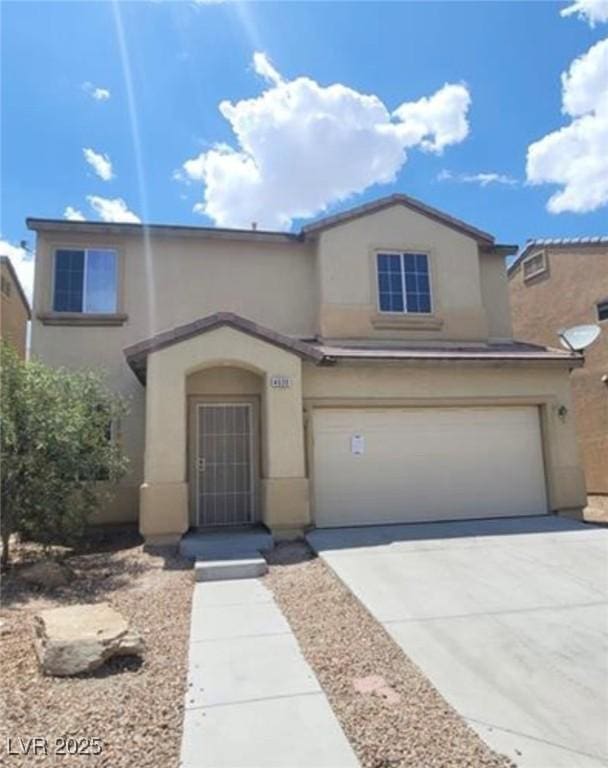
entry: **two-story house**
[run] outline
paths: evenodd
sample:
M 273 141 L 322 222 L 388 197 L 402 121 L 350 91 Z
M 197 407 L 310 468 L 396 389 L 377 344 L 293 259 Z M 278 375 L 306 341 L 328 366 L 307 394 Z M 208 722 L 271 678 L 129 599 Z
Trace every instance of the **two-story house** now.
M 559 330 L 581 324 L 598 324 L 602 329 L 601 337 L 585 351 L 585 366 L 576 371 L 572 379 L 574 408 L 588 494 L 608 495 L 608 237 L 529 240 L 509 269 L 508 274 L 514 329 L 518 338 L 538 344 L 554 344 Z
M 22 359 L 26 358 L 27 334 L 27 326 L 31 316 L 29 303 L 13 266 L 8 256 L 0 255 L 0 338 L 12 345 Z
M 583 507 L 585 495 L 570 402 L 569 371 L 582 363 L 577 354 L 513 341 L 504 257 L 516 248 L 497 244 L 491 235 L 404 195 L 395 195 L 307 225 L 296 233 L 194 227 L 99 223 L 28 219 L 37 235 L 32 353 L 52 365 L 104 367 L 112 386 L 132 399 L 131 414 L 116 430 L 132 460 L 132 471 L 103 520 L 137 519 L 148 542 L 176 541 L 189 527 L 233 526 L 261 522 L 276 532 L 297 531 L 310 525 L 330 527 L 383 523 L 540 514 Z

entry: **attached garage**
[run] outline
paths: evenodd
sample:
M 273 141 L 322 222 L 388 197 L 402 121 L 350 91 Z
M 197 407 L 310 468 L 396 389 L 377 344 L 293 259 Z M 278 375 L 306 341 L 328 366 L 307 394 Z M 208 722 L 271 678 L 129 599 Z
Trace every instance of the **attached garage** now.
M 473 518 L 543 514 L 547 512 L 547 503 L 539 408 L 532 406 L 506 406 L 502 407 L 330 408 L 315 408 L 312 419 L 314 504 L 314 524 L 319 527 L 331 527 Z

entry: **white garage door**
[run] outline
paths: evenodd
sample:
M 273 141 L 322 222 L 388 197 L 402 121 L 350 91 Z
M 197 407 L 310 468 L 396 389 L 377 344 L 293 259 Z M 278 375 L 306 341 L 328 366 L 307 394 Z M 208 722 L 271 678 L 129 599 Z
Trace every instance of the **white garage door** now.
M 539 414 L 537 407 L 451 408 L 317 409 L 313 412 L 315 524 L 320 527 L 542 514 L 547 512 Z

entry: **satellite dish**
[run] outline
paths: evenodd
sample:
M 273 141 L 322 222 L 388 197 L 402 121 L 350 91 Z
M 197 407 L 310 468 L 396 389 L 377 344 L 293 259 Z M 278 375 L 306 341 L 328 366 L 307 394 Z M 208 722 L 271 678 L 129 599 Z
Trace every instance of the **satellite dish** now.
M 562 330 L 558 332 L 562 346 L 574 352 L 581 352 L 592 344 L 598 337 L 601 331 L 600 327 L 591 323 L 590 325 L 581 325 Z

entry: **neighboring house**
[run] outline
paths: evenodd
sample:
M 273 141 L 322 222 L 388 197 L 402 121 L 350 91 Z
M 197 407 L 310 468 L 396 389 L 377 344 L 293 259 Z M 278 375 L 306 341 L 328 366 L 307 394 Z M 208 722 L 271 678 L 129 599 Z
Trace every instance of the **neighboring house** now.
M 587 494 L 608 494 L 608 237 L 597 238 L 532 240 L 528 242 L 508 271 L 514 331 L 518 338 L 540 344 L 555 344 L 560 330 L 579 324 L 597 324 L 603 329 L 599 339 L 585 351 L 585 365 L 573 375 L 573 401 L 586 481 Z
M 535 514 L 581 508 L 586 501 L 571 409 L 569 371 L 582 363 L 573 353 L 513 342 L 504 257 L 516 248 L 497 244 L 492 236 L 406 196 L 395 195 L 307 225 L 298 233 L 174 226 L 100 223 L 28 219 L 28 226 L 37 233 L 32 353 L 53 365 L 105 367 L 113 387 L 132 398 L 132 411 L 117 430 L 132 461 L 132 472 L 102 520 L 139 519 L 141 531 L 150 542 L 176 541 L 190 526 L 212 527 L 262 522 L 274 531 L 297 531 L 309 525 L 334 526 Z
M 31 317 L 29 304 L 10 259 L 6 256 L 0 256 L 0 338 L 11 343 L 23 360 L 26 356 L 27 324 Z

